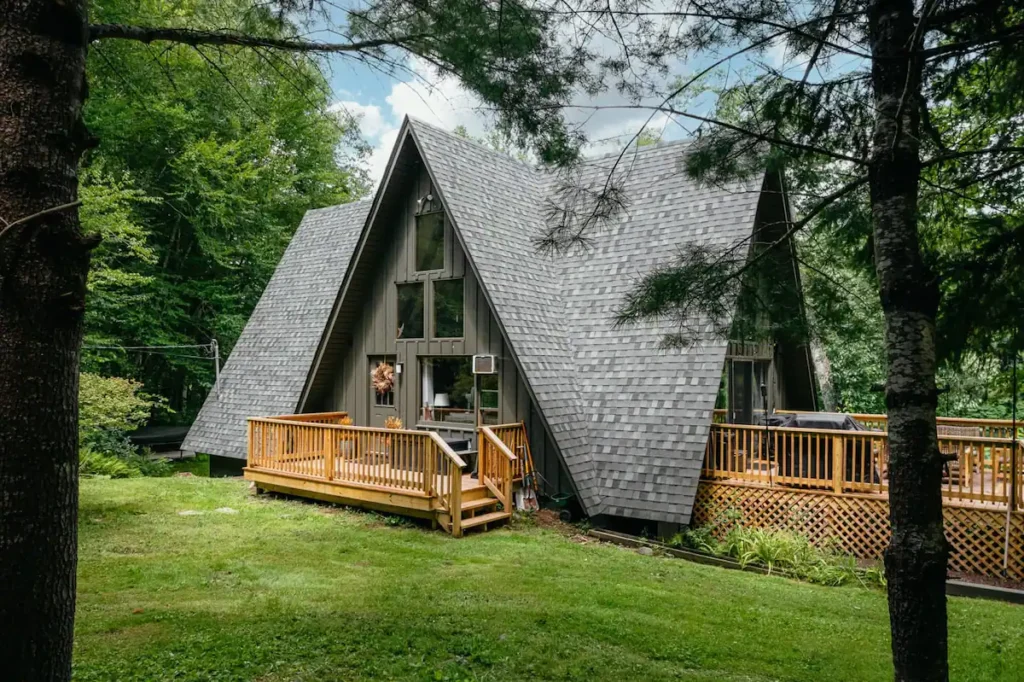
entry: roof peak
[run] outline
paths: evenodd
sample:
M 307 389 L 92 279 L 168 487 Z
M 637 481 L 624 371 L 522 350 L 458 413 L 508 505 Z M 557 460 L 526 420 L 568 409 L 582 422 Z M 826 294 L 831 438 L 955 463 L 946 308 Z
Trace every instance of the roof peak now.
M 441 126 L 407 114 L 405 118 L 412 128 L 425 127 L 459 142 L 472 146 L 490 155 L 526 169 L 541 173 L 551 173 L 554 169 L 543 164 L 524 161 L 504 152 L 497 150 L 480 140 L 472 137 L 460 135 Z M 634 154 L 638 156 L 657 151 L 691 146 L 694 141 L 691 137 L 683 140 L 659 141 L 645 146 L 637 146 L 632 141 L 628 146 L 634 148 Z M 580 163 L 585 165 L 620 156 L 624 153 L 620 150 L 589 156 L 585 153 L 581 154 Z

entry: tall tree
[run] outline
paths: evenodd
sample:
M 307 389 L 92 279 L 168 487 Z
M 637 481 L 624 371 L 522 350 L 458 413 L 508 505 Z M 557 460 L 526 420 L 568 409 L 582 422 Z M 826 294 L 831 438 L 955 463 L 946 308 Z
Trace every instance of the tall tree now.
M 90 91 L 84 114 L 87 127 L 103 144 L 84 155 L 81 179 L 83 229 L 105 237 L 92 256 L 85 324 L 85 343 L 104 348 L 85 350 L 82 369 L 138 378 L 174 412 L 157 416 L 189 424 L 214 380 L 212 357 L 200 349 L 123 352 L 109 346 L 198 345 L 217 339 L 222 353 L 229 353 L 305 210 L 357 199 L 365 190 L 364 174 L 355 165 L 364 149 L 355 120 L 343 110 L 332 110 L 330 88 L 316 60 L 268 49 L 228 50 L 172 44 L 157 46 L 121 40 L 92 47 L 86 62 Z M 267 11 L 252 11 L 248 0 L 172 4 L 101 0 L 91 6 L 92 20 L 113 24 L 176 19 L 198 29 L 231 26 L 269 36 L 288 37 L 296 27 Z
M 687 129 L 699 140 L 685 162 L 689 173 L 709 183 L 758 171 L 783 172 L 799 200 L 800 218 L 787 220 L 779 238 L 757 234 L 721 252 L 692 252 L 648 277 L 625 303 L 620 320 L 626 322 L 656 316 L 675 318 L 683 325 L 697 313 L 718 319 L 720 330 L 731 326 L 721 299 L 733 297 L 772 260 L 765 255 L 789 246 L 796 232 L 823 224 L 840 230 L 850 243 L 867 245 L 884 321 L 882 332 L 886 354 L 885 405 L 889 416 L 891 541 L 885 553 L 895 675 L 898 680 L 947 680 L 946 555 L 940 488 L 942 461 L 936 438 L 936 372 L 941 352 L 1005 332 L 1015 323 L 1001 274 L 983 266 L 984 257 L 997 253 L 1000 263 L 1017 271 L 1007 259 L 1019 253 L 1020 223 L 985 208 L 987 202 L 1016 200 L 998 188 L 1019 183 L 1024 162 L 1020 87 L 979 95 L 977 78 L 985 73 L 1010 86 L 1018 82 L 1024 56 L 1019 3 L 996 0 L 858 0 L 674 2 L 583 0 L 550 11 L 574 16 L 618 50 L 603 63 L 622 91 L 634 96 L 628 107 Z M 595 194 L 594 208 L 579 219 L 554 223 L 548 240 L 554 244 L 575 242 L 621 202 L 613 171 Z M 959 230 L 958 248 L 936 249 L 936 244 L 952 245 L 955 219 L 942 218 L 941 195 L 966 197 L 972 224 Z M 717 74 L 724 93 L 714 106 L 685 105 L 686 94 Z M 698 72 L 664 86 L 650 75 L 669 72 L 685 58 Z M 992 302 L 988 308 L 967 310 L 971 301 Z M 769 60 L 788 54 L 790 69 Z M 861 218 L 847 222 L 828 219 L 839 214 Z
M 297 34 L 284 37 L 262 33 L 258 26 L 210 30 L 170 20 L 164 25 L 88 24 L 85 0 L 1 0 L 0 5 L 0 222 L 0 490 L 0 653 L 5 675 L 21 680 L 65 680 L 69 678 L 74 609 L 77 489 L 77 383 L 89 261 L 99 239 L 82 231 L 79 216 L 78 165 L 85 150 L 103 142 L 90 135 L 82 115 L 87 96 L 86 61 L 90 43 L 116 41 L 186 45 L 196 50 L 279 50 L 308 54 L 333 54 L 370 62 L 381 68 L 401 68 L 402 52 L 420 55 L 441 72 L 455 75 L 498 111 L 498 127 L 519 143 L 531 142 L 542 160 L 554 161 L 575 154 L 579 141 L 567 133 L 555 106 L 588 78 L 581 59 L 558 41 L 549 17 L 532 13 L 515 0 L 486 5 L 472 0 L 379 0 L 347 12 L 336 43 L 310 42 Z M 279 10 L 297 10 L 299 3 L 284 2 Z M 252 3 L 257 13 L 266 3 Z

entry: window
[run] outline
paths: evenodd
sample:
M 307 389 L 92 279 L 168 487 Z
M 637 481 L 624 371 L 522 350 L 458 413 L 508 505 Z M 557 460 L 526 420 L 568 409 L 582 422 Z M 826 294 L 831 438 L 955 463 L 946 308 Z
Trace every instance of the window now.
M 397 331 L 396 338 L 403 339 L 419 339 L 424 337 L 424 283 L 419 283 L 397 284 Z
M 482 425 L 494 425 L 499 424 L 499 382 L 497 374 L 483 374 L 477 375 L 478 381 L 478 389 L 480 408 L 480 420 Z
M 464 334 L 464 280 L 458 279 L 456 280 L 442 280 L 434 282 L 434 299 L 433 303 L 434 315 L 434 338 L 461 338 Z
M 375 406 L 390 407 L 394 407 L 394 388 L 392 385 L 392 388 L 385 392 L 374 391 L 375 401 Z
M 444 268 L 444 214 L 441 210 L 437 212 L 427 213 L 416 216 L 416 241 L 415 266 L 417 271 L 423 271 L 440 270 Z
M 423 419 L 428 421 L 461 423 L 471 426 L 475 425 L 474 394 L 474 377 L 472 370 L 471 357 L 458 357 L 422 358 L 421 372 L 423 387 Z

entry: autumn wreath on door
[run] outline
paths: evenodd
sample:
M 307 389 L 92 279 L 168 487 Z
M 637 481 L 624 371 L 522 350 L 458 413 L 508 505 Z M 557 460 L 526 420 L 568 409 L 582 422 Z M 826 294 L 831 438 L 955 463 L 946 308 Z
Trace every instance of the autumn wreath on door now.
M 390 364 L 385 362 L 378 363 L 371 376 L 371 381 L 374 388 L 378 394 L 384 394 L 393 390 L 394 384 L 394 367 Z

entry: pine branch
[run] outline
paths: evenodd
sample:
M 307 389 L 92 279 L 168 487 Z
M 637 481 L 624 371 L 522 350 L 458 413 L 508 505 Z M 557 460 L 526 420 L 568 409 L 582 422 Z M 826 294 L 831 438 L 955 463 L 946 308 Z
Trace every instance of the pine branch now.
M 925 59 L 955 56 L 971 52 L 981 48 L 992 46 L 1011 45 L 1024 39 L 1024 24 L 1015 24 L 986 35 L 977 37 L 973 39 L 959 42 L 944 44 L 922 50 L 918 53 Z
M 921 165 L 923 169 L 946 162 L 968 157 L 985 155 L 990 154 L 1024 154 L 1024 147 L 1010 146 L 994 146 L 986 148 L 971 150 L 952 151 L 946 154 L 941 154 L 930 159 L 924 160 Z
M 428 37 L 424 34 L 399 36 L 346 43 L 335 43 L 262 37 L 230 31 L 206 31 L 184 28 L 145 27 L 121 24 L 96 24 L 89 27 L 89 41 L 121 39 L 147 43 L 162 41 L 185 44 L 193 46 L 206 45 L 225 45 L 270 48 L 295 52 L 328 53 L 362 52 L 388 46 L 399 46 Z

